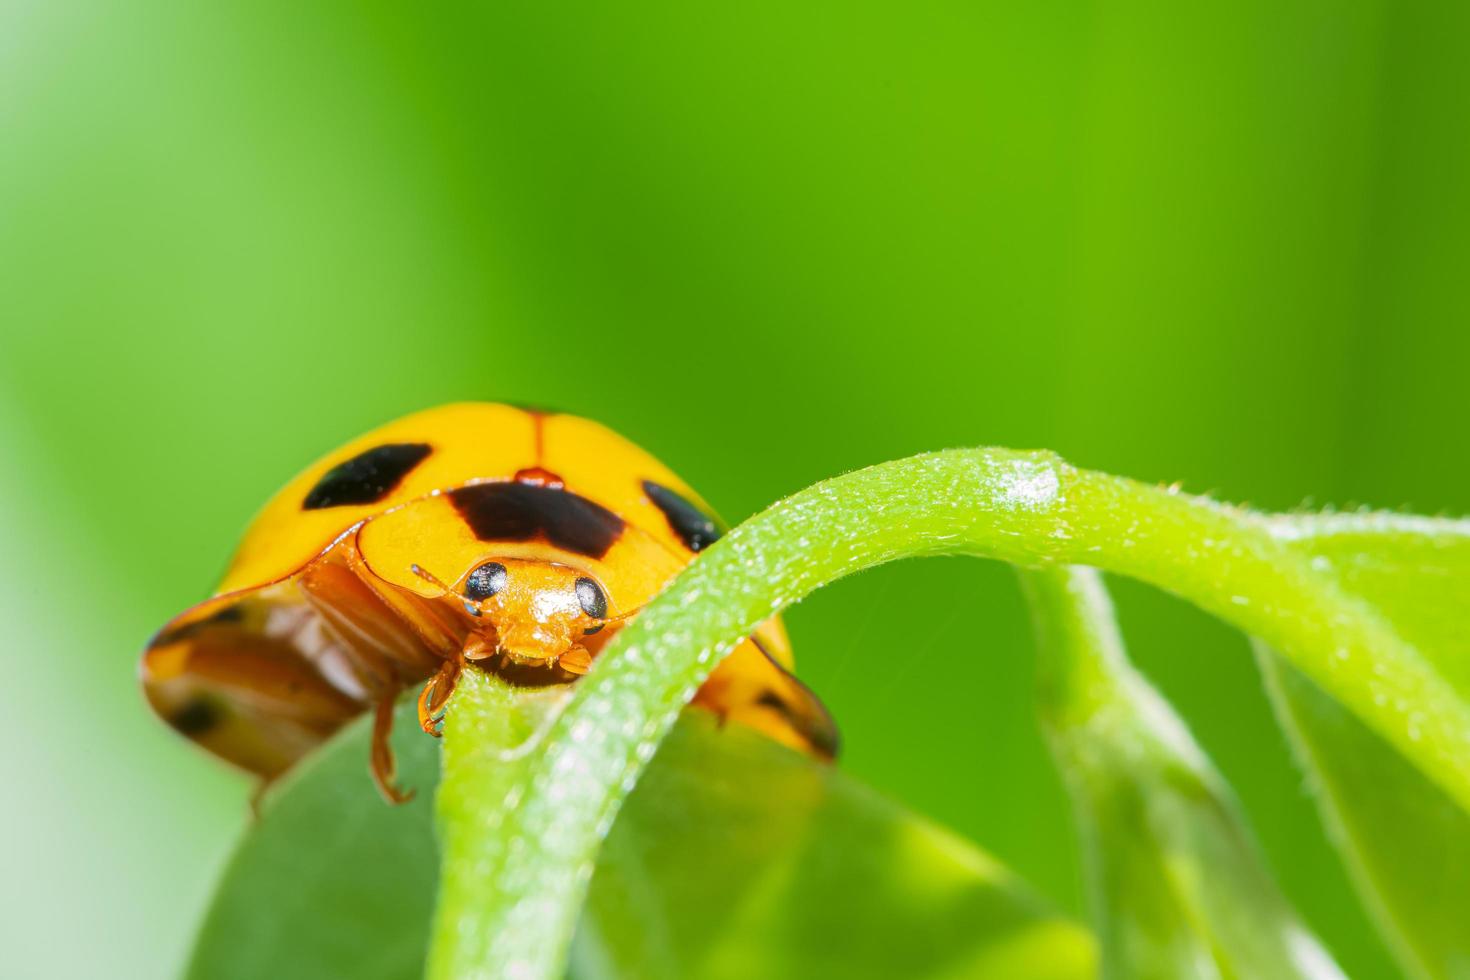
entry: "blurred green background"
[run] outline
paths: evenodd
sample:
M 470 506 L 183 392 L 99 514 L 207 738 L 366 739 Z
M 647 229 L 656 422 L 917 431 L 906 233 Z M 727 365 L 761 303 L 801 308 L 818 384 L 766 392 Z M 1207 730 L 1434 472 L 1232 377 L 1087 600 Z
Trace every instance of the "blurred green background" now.
M 1463 3 L 1237 2 L 1170 8 L 1131 2 L 683 5 L 230 3 L 0 1 L 0 609 L 4 622 L 1 974 L 156 977 L 176 969 L 221 860 L 244 819 L 248 784 L 192 750 L 146 714 L 134 678 L 137 649 L 170 614 L 207 594 L 253 509 L 300 466 L 361 431 L 410 410 L 467 397 L 547 403 L 600 419 L 659 454 L 734 521 L 819 478 L 879 460 L 953 444 L 1053 448 L 1077 463 L 1274 508 L 1361 502 L 1433 512 L 1470 510 L 1465 370 L 1470 361 L 1470 126 L 1470 7 Z M 1006 567 L 949 559 L 887 568 L 839 584 L 789 614 L 801 669 L 844 726 L 848 769 L 989 847 L 1063 908 L 1081 913 L 1077 860 L 1066 803 L 1033 723 L 1027 620 Z M 1243 638 L 1166 596 L 1120 582 L 1121 616 L 1135 653 L 1236 785 L 1283 886 L 1353 976 L 1392 975 L 1327 846 L 1266 706 Z

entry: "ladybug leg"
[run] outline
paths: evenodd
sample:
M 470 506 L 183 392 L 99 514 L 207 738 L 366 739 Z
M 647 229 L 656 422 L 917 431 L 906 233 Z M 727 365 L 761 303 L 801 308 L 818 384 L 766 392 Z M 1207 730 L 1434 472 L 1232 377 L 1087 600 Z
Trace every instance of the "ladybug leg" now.
M 396 763 L 389 741 L 396 697 L 392 694 L 386 694 L 379 698 L 375 711 L 371 748 L 371 772 L 378 790 L 385 800 L 392 804 L 404 803 L 413 798 L 413 791 L 404 792 L 396 786 Z
M 458 660 L 445 660 L 437 673 L 426 682 L 418 697 L 418 716 L 421 729 L 427 734 L 437 737 L 441 735 L 438 716 L 453 693 L 461 668 Z
M 458 663 L 450 662 L 441 671 L 440 677 L 436 679 L 433 693 L 428 702 L 427 708 L 431 718 L 438 718 L 455 689 L 462 668 Z M 441 732 L 436 729 L 433 734 L 437 737 Z
M 264 799 L 271 786 L 271 781 L 267 779 L 261 779 L 254 788 L 249 799 L 249 807 L 252 819 L 258 822 L 263 812 Z

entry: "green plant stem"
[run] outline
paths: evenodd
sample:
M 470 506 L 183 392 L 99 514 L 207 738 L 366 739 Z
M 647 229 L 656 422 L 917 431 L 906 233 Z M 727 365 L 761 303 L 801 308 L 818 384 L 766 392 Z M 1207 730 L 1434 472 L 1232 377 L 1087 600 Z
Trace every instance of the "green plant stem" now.
M 1341 978 L 1342 974 L 1281 895 L 1264 864 L 1231 791 L 1173 709 L 1129 663 L 1102 576 L 1093 568 L 1070 566 L 1020 571 L 1022 586 L 1032 610 L 1037 636 L 1038 708 L 1055 761 L 1072 798 L 1082 842 L 1092 924 L 1102 951 L 1102 977 L 1144 980 L 1231 976 L 1286 980 Z
M 1090 569 L 1069 566 L 1019 571 L 1021 584 L 1031 611 L 1037 642 L 1038 709 L 1042 720 L 1048 729 L 1081 729 L 1101 711 L 1127 702 L 1134 671 L 1126 656 L 1110 600 L 1098 576 Z
M 1470 807 L 1470 714 L 1434 670 L 1369 607 L 1342 592 L 1332 579 L 1271 535 L 1259 515 L 1117 477 L 1073 468 L 1051 454 L 978 449 L 945 451 L 886 463 L 817 484 L 751 518 L 706 552 L 620 634 L 531 747 L 515 754 L 460 752 L 455 743 L 479 736 L 452 716 L 464 712 L 483 718 L 492 708 L 473 684 L 451 706 L 440 822 L 444 865 L 429 976 L 539 978 L 559 975 L 600 842 L 622 800 L 682 707 L 720 658 L 762 621 L 831 580 L 896 558 L 963 553 L 1032 567 L 1056 563 L 1091 565 L 1129 575 L 1177 593 L 1275 647 L 1417 763 L 1462 803 Z

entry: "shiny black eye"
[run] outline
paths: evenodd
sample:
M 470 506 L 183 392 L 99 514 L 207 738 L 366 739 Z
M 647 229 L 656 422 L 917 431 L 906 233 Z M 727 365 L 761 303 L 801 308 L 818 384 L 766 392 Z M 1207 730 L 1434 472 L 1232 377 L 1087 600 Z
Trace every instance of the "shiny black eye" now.
M 580 606 L 587 615 L 595 619 L 602 619 L 606 617 L 608 605 L 605 594 L 599 585 L 591 579 L 586 577 L 576 579 L 575 590 Z
M 504 589 L 507 583 L 507 570 L 504 565 L 496 562 L 488 562 L 474 569 L 467 578 L 464 592 L 467 598 L 478 601 L 491 597 Z

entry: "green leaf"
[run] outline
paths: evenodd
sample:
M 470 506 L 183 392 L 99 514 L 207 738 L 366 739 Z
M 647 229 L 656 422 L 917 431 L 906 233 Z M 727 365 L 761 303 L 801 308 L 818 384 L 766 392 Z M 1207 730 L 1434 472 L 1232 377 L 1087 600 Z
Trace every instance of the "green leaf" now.
M 1050 912 L 1007 871 L 973 846 L 872 793 L 842 774 L 738 726 L 718 727 L 712 715 L 686 712 L 630 797 L 602 852 L 575 940 L 572 973 L 577 979 L 784 976 L 1015 978 L 1019 980 L 1089 980 L 1095 973 L 1095 950 L 1087 930 Z M 402 808 L 382 805 L 367 780 L 367 719 L 352 724 L 273 793 L 229 864 L 194 951 L 189 976 L 200 978 L 405 978 L 422 976 L 438 875 L 429 799 L 435 787 L 439 744 L 417 732 L 411 703 L 400 708 L 397 738 L 405 784 L 418 789 L 418 799 Z M 506 738 L 521 739 L 560 699 L 516 693 L 475 673 L 465 700 L 506 707 Z
M 1190 980 L 1194 978 L 1321 978 L 1342 976 L 1329 956 L 1299 920 L 1266 871 L 1231 791 L 1171 708 L 1128 662 L 1101 577 L 1093 569 L 1075 568 L 1022 573 L 1038 631 L 1040 709 L 1053 753 L 1070 790 L 1082 830 L 1094 921 L 1103 950 L 1103 976 L 1139 980 Z
M 415 704 L 410 700 L 398 706 L 394 741 L 404 785 L 416 789 L 414 801 L 394 808 L 378 800 L 366 773 L 371 718 L 359 718 L 286 777 L 264 800 L 260 815 L 248 826 L 218 885 L 195 943 L 187 973 L 192 980 L 282 980 L 351 977 L 355 980 L 386 980 L 421 976 L 438 869 L 433 839 L 432 802 L 438 767 L 438 744 L 418 730 Z
M 719 978 L 838 976 L 848 978 L 1083 978 L 1095 975 L 1095 949 L 1085 930 L 1052 914 L 1003 868 L 967 842 L 905 811 L 842 774 L 734 724 L 720 729 L 706 712 L 686 712 L 633 794 L 605 846 L 592 884 L 573 961 L 579 977 Z
M 1290 665 L 1262 645 L 1259 656 L 1277 712 L 1315 786 L 1324 821 L 1347 861 L 1360 895 L 1384 931 L 1405 970 L 1416 976 L 1443 978 L 1470 976 L 1470 814 L 1419 768 Z M 1470 696 L 1470 521 L 1442 521 L 1377 514 L 1284 517 L 1274 524 L 1279 534 L 1337 576 L 1346 589 L 1365 598 L 1390 617 L 1400 634 L 1413 642 L 1463 696 Z

